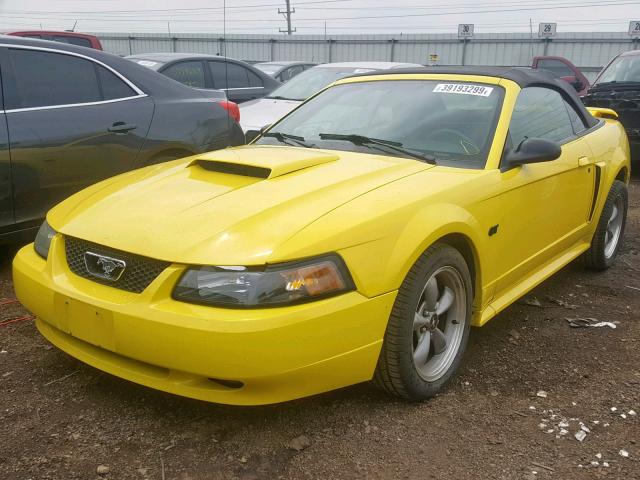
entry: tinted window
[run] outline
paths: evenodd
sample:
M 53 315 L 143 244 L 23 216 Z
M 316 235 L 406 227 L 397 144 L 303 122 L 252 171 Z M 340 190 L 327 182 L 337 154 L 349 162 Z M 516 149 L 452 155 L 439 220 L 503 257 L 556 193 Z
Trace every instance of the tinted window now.
M 525 138 L 542 138 L 557 142 L 561 142 L 574 135 L 572 124 L 564 101 L 558 91 L 540 87 L 530 87 L 522 90 L 519 95 L 514 108 L 510 126 L 510 133 L 512 144 L 517 147 Z
M 222 61 L 219 62 L 215 61 L 208 62 L 211 73 L 213 79 L 214 87 L 218 89 L 223 89 L 227 88 L 226 73 L 226 62 Z
M 96 66 L 104 100 L 109 100 L 128 97 L 136 95 L 136 92 L 130 88 L 127 84 L 110 71 L 105 68 L 96 65 Z
M 91 48 L 91 43 L 88 39 L 80 37 L 66 36 L 55 35 L 51 39 L 58 42 L 66 43 L 79 46 L 87 47 Z
M 569 103 L 565 102 L 566 107 L 573 127 L 574 133 L 578 134 L 583 131 L 587 128 L 582 118 L 573 107 Z
M 279 79 L 280 81 L 285 82 L 292 78 L 303 71 L 305 67 L 301 66 L 292 66 L 285 70 L 280 74 Z
M 12 64 L 16 81 L 15 85 L 9 84 L 7 90 L 8 108 L 24 108 L 93 102 L 102 100 L 93 62 L 73 56 L 48 52 L 18 49 L 9 49 L 9 58 Z
M 249 87 L 249 82 L 247 74 L 248 71 L 245 68 L 233 63 L 227 63 L 227 78 L 228 88 L 245 88 Z
M 263 87 L 263 82 L 261 78 L 256 74 L 250 70 L 246 69 L 247 73 L 250 87 Z
M 202 62 L 198 61 L 187 61 L 174 64 L 162 71 L 163 74 L 185 85 L 196 88 L 205 88 L 205 77 Z
M 261 79 L 244 67 L 231 62 L 215 62 L 209 62 L 209 63 L 214 83 L 215 89 L 234 88 L 248 88 L 246 87 L 262 86 L 262 82 Z M 249 73 L 255 77 L 250 81 Z
M 553 73 L 555 77 L 575 76 L 575 72 L 567 65 L 563 62 L 558 60 L 552 59 L 543 59 L 538 62 L 538 68 L 547 70 Z

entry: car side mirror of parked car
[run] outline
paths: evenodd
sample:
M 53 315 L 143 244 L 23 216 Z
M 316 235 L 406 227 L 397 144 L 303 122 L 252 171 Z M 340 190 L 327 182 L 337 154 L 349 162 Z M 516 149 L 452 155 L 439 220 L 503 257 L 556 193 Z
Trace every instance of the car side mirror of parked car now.
M 503 166 L 503 171 L 523 165 L 527 164 L 544 162 L 556 160 L 562 154 L 561 146 L 557 143 L 546 139 L 536 138 L 526 138 L 514 149 L 510 150 L 504 155 L 502 164 Z
M 248 130 L 245 134 L 245 139 L 246 145 L 250 143 L 260 136 L 269 129 L 271 125 L 265 125 L 259 130 Z

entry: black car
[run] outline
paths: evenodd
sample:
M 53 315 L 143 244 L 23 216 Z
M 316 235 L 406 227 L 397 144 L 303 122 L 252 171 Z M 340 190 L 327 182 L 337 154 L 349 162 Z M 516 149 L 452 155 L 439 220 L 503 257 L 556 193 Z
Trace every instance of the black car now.
M 606 108 L 613 109 L 617 114 L 627 133 L 632 152 L 632 157 L 634 161 L 640 162 L 640 50 L 625 52 L 615 57 L 600 73 L 583 99 L 586 106 Z
M 201 89 L 216 89 L 226 91 L 229 100 L 238 103 L 264 97 L 280 85 L 278 81 L 262 71 L 244 62 L 226 57 L 211 55 L 187 53 L 148 53 L 132 55 L 125 58 L 163 74 L 190 87 Z
M 192 89 L 127 60 L 98 50 L 46 41 L 6 36 L 0 36 L 0 219 L 0 243 L 32 238 L 46 211 L 67 196 L 97 181 L 138 167 L 245 142 L 242 132 L 232 115 L 238 116 L 237 105 L 227 101 L 223 92 L 204 92 Z

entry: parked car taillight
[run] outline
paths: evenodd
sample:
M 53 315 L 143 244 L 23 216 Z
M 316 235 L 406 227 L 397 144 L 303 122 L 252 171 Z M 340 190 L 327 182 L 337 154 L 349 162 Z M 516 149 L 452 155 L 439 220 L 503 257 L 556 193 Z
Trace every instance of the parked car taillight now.
M 225 109 L 228 113 L 236 122 L 240 122 L 240 111 L 238 106 L 236 103 L 226 100 L 216 102 Z

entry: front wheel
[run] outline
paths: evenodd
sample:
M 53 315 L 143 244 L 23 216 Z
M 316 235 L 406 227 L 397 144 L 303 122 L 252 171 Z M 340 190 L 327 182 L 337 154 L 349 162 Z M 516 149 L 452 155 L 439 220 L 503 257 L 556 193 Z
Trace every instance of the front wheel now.
M 628 193 L 626 184 L 618 180 L 615 180 L 608 195 L 589 249 L 585 254 L 585 259 L 587 267 L 594 270 L 604 270 L 610 267 L 613 263 L 621 246 L 624 234 L 628 204 Z
M 463 256 L 452 246 L 437 243 L 425 251 L 412 267 L 399 290 L 388 324 L 373 382 L 385 391 L 399 397 L 415 401 L 427 399 L 437 394 L 459 366 L 468 340 L 472 308 L 473 289 L 469 269 Z

